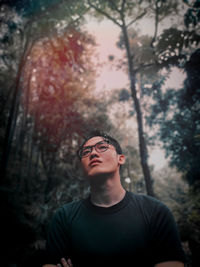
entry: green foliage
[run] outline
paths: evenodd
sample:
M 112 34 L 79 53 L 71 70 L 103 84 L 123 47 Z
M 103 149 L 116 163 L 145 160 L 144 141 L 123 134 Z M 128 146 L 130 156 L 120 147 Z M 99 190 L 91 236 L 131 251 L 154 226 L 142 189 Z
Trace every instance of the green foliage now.
M 199 266 L 199 255 L 198 253 L 200 245 L 200 227 L 199 229 L 200 221 L 200 200 L 199 189 L 195 191 L 190 189 L 187 183 L 181 179 L 182 173 L 178 172 L 173 168 L 165 167 L 159 171 L 154 173 L 154 186 L 156 194 L 162 202 L 166 204 L 172 211 L 178 226 L 178 228 L 182 242 L 185 244 L 185 251 L 189 259 L 189 261 L 192 265 L 190 266 Z M 197 185 L 196 188 L 199 188 Z
M 156 57 L 155 59 L 155 54 L 153 49 L 151 46 L 152 37 L 151 37 L 147 35 L 140 35 L 138 31 L 132 28 L 128 30 L 129 42 L 130 47 L 135 70 L 137 72 L 149 74 L 152 73 L 157 73 L 155 72 L 159 69 L 156 69 L 157 67 L 155 63 Z M 117 46 L 121 49 L 125 49 L 125 44 L 124 39 L 122 34 L 121 34 L 118 43 L 117 41 Z
M 2 81 L 0 107 L 1 111 L 0 144 L 3 145 L 5 141 L 5 130 L 8 120 L 8 115 L 12 107 L 12 98 L 15 87 L 19 93 L 18 110 L 14 124 L 12 141 L 7 169 L 7 175 L 4 181 L 5 193 L 3 187 L 0 188 L 3 225 L 1 229 L 5 230 L 2 241 L 4 245 L 3 252 L 5 256 L 5 261 L 2 266 L 13 263 L 19 265 L 35 251 L 44 248 L 47 228 L 51 216 L 59 206 L 67 202 L 85 197 L 88 193 L 88 186 L 80 169 L 80 163 L 76 155 L 76 151 L 86 132 L 94 128 L 99 128 L 110 131 L 112 125 L 106 113 L 106 108 L 104 103 L 92 96 L 91 91 L 94 87 L 94 78 L 89 59 L 92 52 L 92 47 L 87 54 L 83 46 L 84 40 L 78 35 L 76 39 L 72 38 L 73 34 L 68 34 L 68 40 L 71 39 L 71 48 L 63 49 L 68 43 L 62 40 L 62 34 L 68 27 L 76 25 L 76 29 L 85 10 L 81 9 L 82 1 L 68 1 L 68 5 L 59 14 L 60 7 L 54 10 L 48 9 L 22 19 L 11 7 L 5 6 L 1 11 L 2 26 L 0 34 L 1 42 L 1 62 L 0 81 Z M 41 41 L 52 39 L 51 46 L 53 50 L 47 48 L 38 55 L 34 54 L 32 59 L 24 43 L 33 45 L 39 42 L 42 49 Z M 49 138 L 49 124 L 54 132 L 52 136 L 56 139 L 56 132 L 63 133 L 58 146 Z M 55 93 L 64 92 L 63 96 L 51 95 L 52 91 L 48 91 L 50 80 L 54 82 Z M 28 54 L 22 68 L 18 68 L 24 50 Z M 38 81 L 37 86 L 31 78 L 35 73 L 35 68 L 38 68 Z M 54 36 L 56 35 L 64 45 L 56 46 Z M 42 120 L 46 122 L 46 128 L 37 126 Z M 46 60 L 41 60 L 45 53 L 49 64 L 45 65 Z M 58 125 L 55 121 L 59 120 L 62 116 L 62 122 Z M 44 103 L 48 103 L 48 109 L 46 113 Z M 40 97 L 40 102 L 32 103 Z M 18 16 L 20 20 L 13 24 Z M 20 83 L 15 81 L 16 75 Z M 47 101 L 53 98 L 53 103 Z M 39 120 L 36 125 L 36 116 Z M 80 34 L 85 37 L 85 32 Z M 54 68 L 50 63 L 54 62 Z M 40 80 L 43 75 L 43 83 Z M 80 54 L 82 55 L 80 63 Z
M 125 153 L 126 159 L 125 164 L 122 166 L 121 177 L 124 188 L 135 193 L 141 193 L 146 194 L 146 191 L 140 162 L 139 153 L 137 149 L 134 146 L 128 145 L 123 148 L 124 155 Z
M 134 140 L 134 138 L 123 138 L 127 133 L 126 128 L 123 129 L 124 115 L 116 118 L 118 125 L 114 128 L 107 114 L 112 111 L 110 105 L 108 110 L 105 101 L 100 101 L 87 95 L 89 91 L 85 90 L 86 95 L 70 109 L 72 103 L 63 104 L 65 100 L 62 96 L 62 105 L 49 107 L 51 111 L 56 107 L 55 116 L 61 114 L 56 110 L 64 106 L 69 111 L 64 120 L 69 123 L 64 129 L 62 122 L 59 129 L 54 123 L 54 130 L 65 129 L 64 136 L 55 150 L 47 148 L 48 133 L 37 131 L 33 115 L 37 115 L 44 120 L 42 110 L 35 109 L 35 114 L 28 114 L 26 108 L 20 106 L 12 147 L 12 151 L 8 168 L 8 175 L 5 184 L 6 188 L 2 198 L 2 215 L 5 215 L 4 225 L 9 224 L 10 228 L 4 232 L 9 236 L 9 230 L 12 229 L 13 239 L 9 239 L 4 248 L 7 263 L 18 263 L 31 252 L 44 247 L 45 230 L 54 211 L 61 205 L 67 202 L 84 197 L 88 194 L 88 185 L 84 180 L 80 168 L 80 164 L 76 156 L 76 150 L 86 132 L 94 128 L 100 128 L 114 133 L 121 136 L 121 140 Z M 155 1 L 96 1 L 76 1 L 72 0 L 64 1 L 30 1 L 31 5 L 24 11 L 25 21 L 14 21 L 17 12 L 9 8 L 1 10 L 1 18 L 3 22 L 1 30 L 1 66 L 0 81 L 3 81 L 3 97 L 1 103 L 1 108 L 4 112 L 0 132 L 1 144 L 3 144 L 4 129 L 6 124 L 7 116 L 11 104 L 9 94 L 13 91 L 11 85 L 16 75 L 18 63 L 24 48 L 24 41 L 27 40 L 31 43 L 42 37 L 50 38 L 54 34 L 61 35 L 70 26 L 80 28 L 80 22 L 84 21 L 83 16 L 89 7 L 96 8 L 101 17 L 105 15 L 121 28 L 126 21 L 127 28 L 147 14 L 151 16 L 155 13 Z M 159 103 L 153 106 L 153 118 L 162 126 L 160 132 L 168 150 L 174 152 L 174 161 L 182 165 L 186 174 L 191 170 L 190 177 L 194 177 L 194 167 L 199 163 L 194 161 L 194 151 L 199 140 L 199 132 L 195 131 L 199 127 L 198 114 L 198 91 L 195 87 L 199 76 L 199 70 L 198 60 L 194 65 L 194 61 L 188 65 L 188 78 L 182 91 L 175 93 L 169 90 L 163 95 L 159 90 L 165 79 L 152 85 L 153 99 Z M 151 92 L 145 84 L 155 82 L 155 75 L 160 67 L 179 64 L 186 58 L 183 49 L 199 43 L 199 37 L 195 32 L 187 31 L 183 32 L 173 29 L 163 32 L 155 49 L 151 45 L 151 38 L 147 36 L 138 36 L 136 32 L 130 30 L 130 42 L 135 69 L 142 77 L 135 77 L 141 84 L 141 95 L 151 96 Z M 131 145 L 124 144 L 129 156 L 123 170 L 123 178 L 129 176 L 132 182 L 131 189 L 138 193 L 145 189 L 137 150 Z M 159 20 L 176 11 L 177 1 L 156 1 L 160 15 Z M 196 227 L 199 221 L 198 209 L 194 208 L 187 220 Z M 123 89 L 120 94 L 120 99 L 125 101 L 131 96 Z M 165 124 L 166 117 L 161 114 L 170 115 L 175 112 L 173 124 L 170 124 L 170 117 Z M 75 82 L 71 80 L 73 93 L 80 89 Z M 8 101 L 7 110 L 3 109 L 4 100 Z M 74 72 L 77 81 L 82 76 Z M 187 152 L 181 150 L 186 143 Z M 46 121 L 53 124 L 50 116 Z M 24 229 L 26 234 L 25 239 L 19 238 L 24 235 Z M 188 146 L 196 140 L 195 146 Z M 30 67 L 30 57 L 26 65 Z M 186 131 L 185 123 L 190 126 Z M 190 74 L 190 68 L 196 66 Z M 31 75 L 26 79 L 29 83 Z M 180 131 L 185 134 L 176 134 Z M 196 159 L 200 156 L 197 152 Z M 171 127 L 170 135 L 168 127 Z M 12 242 L 12 248 L 8 247 Z M 170 143 L 169 139 L 175 141 Z M 171 108 L 170 113 L 167 108 Z M 180 114 L 177 110 L 182 110 Z M 185 139 L 181 139 L 185 135 Z
M 159 36 L 157 45 L 156 46 L 156 51 L 157 61 L 160 66 L 160 67 L 181 66 L 183 65 L 183 61 L 185 62 L 187 58 L 187 54 L 185 53 L 185 49 L 190 47 L 194 45 L 197 46 L 200 42 L 200 36 L 194 30 L 190 31 L 186 30 L 182 31 L 175 28 L 171 28 L 163 31 L 163 33 Z
M 122 89 L 119 94 L 119 101 L 125 101 L 129 100 L 131 96 L 130 95 L 129 90 L 125 89 Z
M 148 117 L 150 126 L 154 123 L 160 126 L 158 134 L 162 142 L 167 155 L 170 156 L 170 162 L 172 166 L 176 166 L 181 171 L 182 171 L 189 184 L 195 186 L 195 182 L 200 180 L 200 175 L 199 161 L 200 155 L 200 108 L 199 110 L 200 100 L 199 96 L 200 90 L 200 81 L 199 77 L 200 63 L 200 51 L 199 49 L 194 52 L 185 66 L 187 75 L 183 88 L 178 90 L 168 90 L 164 93 L 162 93 L 159 86 L 155 88 L 154 99 L 157 103 L 151 107 L 151 116 Z
M 11 78 L 12 77 L 13 77 L 16 71 L 16 67 L 20 57 L 21 53 L 19 46 L 22 45 L 22 38 L 23 34 L 22 32 L 24 28 L 24 22 L 20 16 L 13 10 L 7 6 L 1 6 L 0 9 L 0 18 L 1 22 L 0 39 L 0 63 L 1 69 L 0 74 L 3 79 L 4 72 L 6 71 L 10 71 Z M 3 75 L 1 74 L 3 71 Z
M 185 14 L 184 17 L 184 22 L 186 27 L 189 28 L 191 26 L 195 27 L 200 21 L 200 1 L 198 0 L 196 0 L 189 8 Z M 188 4 L 190 3 L 188 1 L 184 1 Z
M 106 17 L 117 25 L 121 27 L 123 25 L 123 21 L 127 23 L 124 24 L 132 24 L 132 19 L 138 17 L 138 19 L 142 17 L 146 14 L 146 8 L 150 5 L 149 1 L 139 1 L 141 0 L 136 1 L 128 0 L 124 1 L 116 0 L 118 1 L 112 0 L 107 0 L 101 1 L 103 0 L 97 0 L 93 1 L 87 0 L 88 4 L 91 9 L 91 14 L 100 19 Z
M 181 178 L 181 173 L 179 172 L 174 168 L 170 168 L 168 166 L 164 167 L 160 170 L 154 172 L 154 185 L 156 194 L 161 201 L 162 201 L 172 210 L 175 217 L 176 221 L 182 220 L 181 215 L 182 217 L 180 210 L 181 209 L 183 205 L 187 204 L 188 200 L 188 184 L 184 181 Z
M 188 207 L 188 215 L 187 222 L 190 227 L 191 234 L 192 234 L 191 238 L 194 239 L 200 246 L 200 231 L 199 227 L 200 223 L 200 196 L 196 190 L 196 192 L 192 190 L 189 193 L 190 201 Z
M 200 191 L 196 192 L 192 190 L 191 189 L 186 196 L 186 202 L 182 203 L 182 205 L 177 208 L 176 211 L 179 215 L 177 223 L 178 223 L 179 229 L 181 235 L 183 240 L 187 241 L 188 245 L 189 250 L 190 248 L 190 253 L 188 253 L 188 256 L 191 263 L 191 266 L 199 266 L 199 260 L 200 238 L 200 227 L 199 229 L 200 221 L 200 197 L 198 193 Z

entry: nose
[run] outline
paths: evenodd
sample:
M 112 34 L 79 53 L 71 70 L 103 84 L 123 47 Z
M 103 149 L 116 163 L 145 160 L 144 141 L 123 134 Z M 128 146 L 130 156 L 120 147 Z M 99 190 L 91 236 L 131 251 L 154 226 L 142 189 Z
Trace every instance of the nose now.
M 92 147 L 92 150 L 90 154 L 90 159 L 95 158 L 93 157 L 98 157 L 98 153 L 95 148 L 96 147 Z

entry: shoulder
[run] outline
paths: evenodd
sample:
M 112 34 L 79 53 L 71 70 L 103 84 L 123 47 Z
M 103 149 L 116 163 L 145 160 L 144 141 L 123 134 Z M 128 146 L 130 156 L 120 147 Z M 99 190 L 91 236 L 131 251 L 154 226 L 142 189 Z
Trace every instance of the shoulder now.
M 163 203 L 161 202 L 157 199 L 148 195 L 142 194 L 137 194 L 132 192 L 128 192 L 128 193 L 130 197 L 138 202 L 146 204 L 156 204 Z
M 59 221 L 60 223 L 64 222 L 65 224 L 68 220 L 69 223 L 74 217 L 77 213 L 81 207 L 82 203 L 82 200 L 78 200 L 80 201 L 73 201 L 63 205 L 56 210 L 53 216 L 53 219 L 52 219 L 55 223 L 55 221 Z
M 172 215 L 171 214 L 171 212 L 169 209 L 164 203 L 157 199 L 153 197 L 146 195 L 141 194 L 137 194 L 130 192 L 129 193 L 129 194 L 131 201 L 140 211 L 143 215 L 148 224 L 149 223 L 150 223 L 152 219 L 157 217 L 160 216 L 164 216 L 168 214 Z
M 141 194 L 137 194 L 130 192 L 129 191 L 129 196 L 132 201 L 133 202 L 140 207 L 147 209 L 151 209 L 151 210 L 156 208 L 158 207 L 163 208 L 161 207 L 166 207 L 166 205 L 164 204 L 159 200 L 153 197 L 147 195 Z

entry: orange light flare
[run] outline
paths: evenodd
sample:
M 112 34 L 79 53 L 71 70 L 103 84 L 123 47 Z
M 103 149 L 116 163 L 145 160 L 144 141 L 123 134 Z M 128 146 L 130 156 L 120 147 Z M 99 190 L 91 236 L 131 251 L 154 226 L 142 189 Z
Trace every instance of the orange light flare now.
M 86 33 L 82 33 L 74 29 L 70 29 L 61 36 L 55 35 L 51 37 L 47 37 L 37 42 L 32 49 L 25 65 L 22 82 L 23 92 L 23 96 L 22 101 L 25 112 L 34 118 L 35 130 L 38 139 L 41 139 L 48 144 L 51 144 L 57 148 L 66 137 L 68 132 L 79 125 L 77 123 L 80 119 L 81 113 L 80 106 L 81 100 L 92 90 L 94 83 L 94 73 L 90 58 L 94 44 L 94 40 Z

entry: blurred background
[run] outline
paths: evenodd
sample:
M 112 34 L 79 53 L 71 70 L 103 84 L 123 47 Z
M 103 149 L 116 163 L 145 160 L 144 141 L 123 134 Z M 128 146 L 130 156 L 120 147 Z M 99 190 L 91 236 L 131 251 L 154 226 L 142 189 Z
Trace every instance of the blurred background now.
M 122 184 L 126 189 L 139 194 L 147 194 L 162 200 L 172 211 L 176 220 L 184 249 L 188 257 L 188 266 L 200 266 L 200 138 L 200 0 L 193 0 L 108 0 L 0 0 L 0 142 L 1 170 L 0 187 L 1 223 L 0 227 L 1 245 L 1 267 L 41 266 L 47 231 L 49 221 L 56 209 L 65 203 L 87 197 L 89 193 L 88 185 L 82 174 L 76 152 L 88 131 L 95 129 L 105 130 L 120 142 L 127 159 L 121 174 Z

